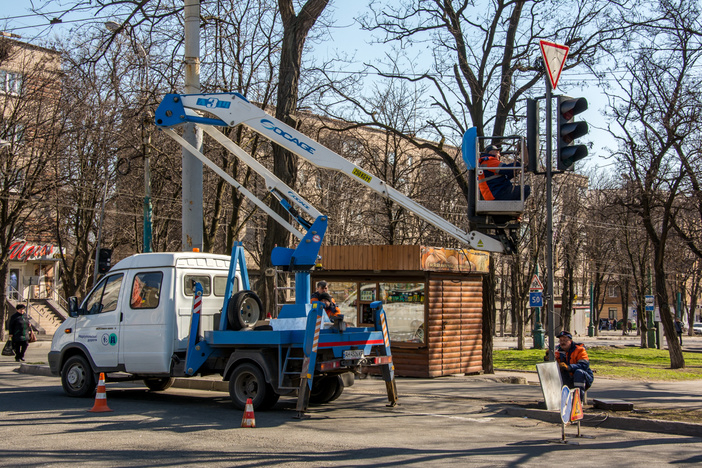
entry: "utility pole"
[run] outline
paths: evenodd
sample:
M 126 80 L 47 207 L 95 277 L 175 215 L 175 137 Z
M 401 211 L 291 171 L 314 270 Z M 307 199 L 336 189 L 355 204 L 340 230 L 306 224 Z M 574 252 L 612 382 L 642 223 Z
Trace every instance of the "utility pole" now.
M 202 249 L 203 245 L 203 165 L 197 158 L 183 147 L 182 156 L 182 249 L 187 252 L 195 248 Z M 184 0 L 185 47 L 185 94 L 200 93 L 199 31 L 200 23 L 200 0 Z M 195 148 L 201 151 L 203 138 L 202 130 L 192 123 L 185 123 L 184 128 L 183 138 Z
M 546 86 L 546 166 L 546 184 L 547 194 L 546 198 L 547 238 L 547 270 L 546 301 L 547 307 L 545 311 L 548 315 L 549 360 L 554 361 L 555 339 L 554 285 L 554 278 L 553 271 L 554 267 L 553 256 L 553 217 L 552 194 L 552 87 L 550 79 L 547 75 L 545 78 Z
M 152 218 L 153 210 L 151 198 L 151 185 L 150 162 L 150 136 L 147 125 L 153 120 L 148 114 L 144 114 L 142 122 L 142 147 L 144 162 L 144 173 L 145 193 L 143 211 L 143 253 L 152 252 Z

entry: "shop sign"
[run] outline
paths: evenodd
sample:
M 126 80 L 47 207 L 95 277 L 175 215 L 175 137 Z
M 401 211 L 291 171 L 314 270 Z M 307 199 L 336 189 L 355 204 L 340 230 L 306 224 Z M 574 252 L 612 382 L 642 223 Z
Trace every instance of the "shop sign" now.
M 442 248 L 422 247 L 421 252 L 421 269 L 425 271 L 452 272 L 460 272 L 487 273 L 489 264 L 489 254 L 471 249 L 452 249 Z
M 10 245 L 10 252 L 9 259 L 15 261 L 21 261 L 25 262 L 29 260 L 35 260 L 45 258 L 53 258 L 54 251 L 56 250 L 53 245 L 49 244 L 44 245 L 32 244 L 25 241 L 18 241 Z

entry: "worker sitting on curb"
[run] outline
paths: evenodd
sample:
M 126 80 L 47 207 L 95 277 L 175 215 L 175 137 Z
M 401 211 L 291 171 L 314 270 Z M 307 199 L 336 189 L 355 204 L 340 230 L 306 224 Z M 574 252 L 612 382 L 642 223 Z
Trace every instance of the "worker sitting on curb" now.
M 563 384 L 571 388 L 578 388 L 580 392 L 581 401 L 584 401 L 585 393 L 590 387 L 594 380 L 594 376 L 589 364 L 589 359 L 587 353 L 583 344 L 573 342 L 572 335 L 567 331 L 561 331 L 557 336 L 559 339 L 559 344 L 555 350 L 555 358 L 560 370 Z M 549 351 L 547 351 L 544 360 L 548 360 Z

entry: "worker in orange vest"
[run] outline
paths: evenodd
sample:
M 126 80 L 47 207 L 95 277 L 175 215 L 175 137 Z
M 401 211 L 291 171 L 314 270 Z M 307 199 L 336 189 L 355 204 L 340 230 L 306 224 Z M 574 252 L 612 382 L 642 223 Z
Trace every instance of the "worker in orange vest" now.
M 521 161 L 515 161 L 509 164 L 502 163 L 500 159 L 501 153 L 499 148 L 494 145 L 488 145 L 480 156 L 478 172 L 479 188 L 482 195 L 485 200 L 520 200 L 521 196 L 520 187 L 512 184 L 511 179 L 517 175 L 518 171 L 510 168 L 519 168 L 521 165 Z M 530 194 L 530 185 L 524 185 L 524 199 L 526 200 Z
M 334 302 L 330 294 L 325 292 L 320 294 L 318 299 L 313 297 L 310 302 L 321 301 L 324 305 L 324 309 L 327 314 L 330 318 L 334 316 L 340 315 L 340 311 L 338 307 Z

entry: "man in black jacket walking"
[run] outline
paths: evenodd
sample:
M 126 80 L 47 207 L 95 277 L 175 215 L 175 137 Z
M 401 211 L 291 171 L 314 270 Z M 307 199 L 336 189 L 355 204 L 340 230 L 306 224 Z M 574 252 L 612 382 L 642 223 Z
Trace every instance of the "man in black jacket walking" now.
M 29 336 L 29 329 L 30 325 L 29 320 L 25 313 L 25 305 L 19 303 L 16 308 L 17 312 L 11 316 L 9 323 L 9 332 L 12 338 L 12 343 L 16 361 L 25 361 L 24 355 L 28 346 Z

